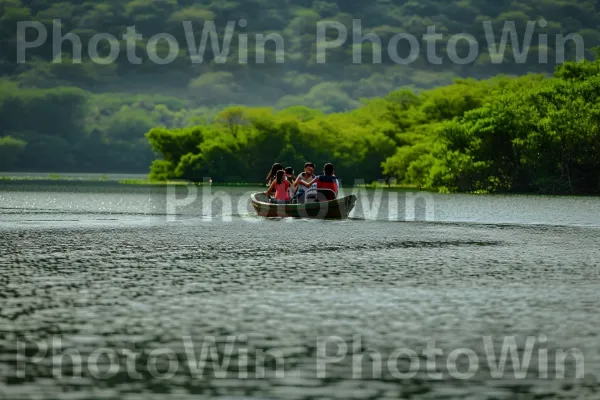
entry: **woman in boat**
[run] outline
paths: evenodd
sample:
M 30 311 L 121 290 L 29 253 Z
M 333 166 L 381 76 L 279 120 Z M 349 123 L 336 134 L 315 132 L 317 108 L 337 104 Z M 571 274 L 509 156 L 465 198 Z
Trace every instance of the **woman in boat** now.
M 265 193 L 267 198 L 268 199 L 272 192 L 275 191 L 275 197 L 274 202 L 278 204 L 286 204 L 290 202 L 289 187 L 290 189 L 291 184 L 285 176 L 285 171 L 282 169 L 276 172 L 276 177 L 271 184 L 268 189 Z
M 275 163 L 271 168 L 271 169 L 266 179 L 267 185 L 268 186 L 270 186 L 273 181 L 274 181 L 276 177 L 276 173 L 280 170 L 283 170 L 283 167 L 281 163 Z
M 304 180 L 300 179 L 299 184 L 304 185 L 306 188 L 316 183 L 317 190 L 322 189 L 328 189 L 333 191 L 336 198 L 338 193 L 338 183 L 337 179 L 334 174 L 334 166 L 330 163 L 326 163 L 323 170 L 324 175 L 320 175 L 316 177 L 309 181 Z
M 295 197 L 298 199 L 298 203 L 303 203 L 308 193 L 316 190 L 316 183 L 307 187 L 300 185 L 300 180 L 309 181 L 314 180 L 314 171 L 315 167 L 314 163 L 310 162 L 306 162 L 304 166 L 304 172 L 300 173 L 296 179 L 293 184 L 294 188 L 297 192 Z

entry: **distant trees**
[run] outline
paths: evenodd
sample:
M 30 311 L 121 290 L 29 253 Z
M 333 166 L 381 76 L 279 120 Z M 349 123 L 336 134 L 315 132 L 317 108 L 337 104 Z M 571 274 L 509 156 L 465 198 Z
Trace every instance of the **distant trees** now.
M 373 2 L 369 0 L 340 1 L 302 0 L 275 2 L 264 0 L 222 2 L 209 0 L 203 2 L 167 0 L 158 1 L 146 0 L 78 2 L 30 0 L 5 0 L 0 11 L 0 42 L 1 54 L 0 75 L 18 76 L 20 80 L 36 87 L 75 86 L 96 91 L 100 85 L 106 85 L 103 91 L 117 87 L 133 90 L 143 84 L 157 88 L 176 87 L 181 95 L 188 95 L 203 103 L 230 104 L 230 98 L 217 91 L 212 95 L 208 90 L 185 94 L 187 87 L 196 85 L 204 73 L 231 73 L 234 77 L 232 84 L 246 89 L 237 102 L 274 105 L 283 96 L 305 96 L 313 86 L 325 81 L 352 84 L 378 73 L 377 86 L 397 87 L 397 69 L 423 71 L 448 71 L 460 77 L 466 73 L 491 74 L 502 72 L 552 71 L 557 53 L 555 35 L 576 34 L 583 38 L 588 57 L 592 47 L 600 44 L 600 36 L 596 30 L 600 15 L 595 0 L 581 0 L 572 4 L 557 0 L 532 0 L 526 5 L 510 2 L 491 3 L 483 1 L 470 0 L 454 3 L 437 0 Z M 247 23 L 243 27 L 236 23 L 225 65 L 214 59 L 211 39 L 207 40 L 202 64 L 192 64 L 188 38 L 195 39 L 194 53 L 198 50 L 205 22 L 214 22 L 222 48 L 226 23 L 242 19 Z M 317 64 L 317 24 L 324 21 L 336 21 L 346 27 L 347 39 L 342 46 L 328 50 L 327 65 Z M 27 49 L 27 65 L 17 63 L 17 23 L 24 21 L 40 22 L 49 36 L 42 45 Z M 447 55 L 451 35 L 472 34 L 477 42 L 479 51 L 470 71 L 451 62 Z M 408 33 L 417 37 L 421 56 L 411 65 L 398 66 L 389 54 L 388 45 L 393 35 Z M 99 33 L 112 35 L 119 41 L 120 53 L 112 65 L 89 64 L 90 38 Z M 505 62 L 499 65 L 489 59 L 488 36 L 483 26 L 484 22 L 492 24 L 498 45 L 505 22 L 515 23 L 520 44 L 509 42 L 505 50 Z M 176 59 L 168 65 L 154 65 L 148 53 L 148 42 L 154 34 L 170 34 L 176 39 L 179 49 Z M 74 67 L 52 64 L 54 39 L 53 20 L 61 20 L 60 37 L 74 32 L 81 40 L 81 49 L 76 49 L 70 39 L 62 42 L 63 64 L 72 64 L 70 56 L 81 50 L 83 63 Z M 518 64 L 511 60 L 513 48 L 522 46 L 527 22 L 536 22 L 527 63 Z M 256 49 L 255 34 L 273 34 L 284 39 L 285 66 L 276 64 L 275 43 L 267 41 L 264 49 Z M 442 67 L 428 60 L 424 36 L 431 25 L 443 36 L 434 47 L 444 60 Z M 247 93 L 255 75 L 247 73 L 249 68 L 269 78 L 269 85 L 282 88 L 284 93 L 269 91 Z M 320 80 L 301 87 L 287 85 L 285 74 L 289 72 L 319 76 Z M 354 43 L 352 21 L 356 19 L 361 21 L 362 36 L 374 32 L 382 43 L 373 43 L 369 40 Z M 131 26 L 141 38 L 134 41 L 135 54 L 141 61 L 131 62 L 124 36 Z M 425 86 L 420 80 L 411 80 L 412 73 L 404 71 L 405 83 Z M 548 49 L 548 63 L 538 63 L 537 54 Z M 373 51 L 382 52 L 382 65 L 373 65 Z M 404 39 L 395 46 L 400 54 L 406 55 L 407 44 Z M 568 43 L 565 57 L 572 60 L 575 54 L 573 43 Z M 341 91 L 357 100 L 350 85 L 343 85 Z M 36 28 L 29 28 L 25 37 L 31 41 L 37 36 Z M 107 54 L 108 43 L 104 41 L 97 47 L 102 56 Z M 363 63 L 357 67 L 352 61 L 356 52 L 362 55 Z M 457 50 L 463 53 L 469 47 L 466 41 L 458 41 Z M 248 64 L 239 61 L 239 51 L 248 53 Z M 265 64 L 256 61 L 256 52 L 265 54 Z M 160 41 L 158 51 L 166 53 L 166 41 Z M 366 96 L 382 96 L 380 89 L 371 94 L 364 88 Z M 539 34 L 547 34 L 547 44 L 540 40 Z M 161 74 L 164 79 L 154 80 L 155 74 Z M 546 24 L 536 24 L 543 16 Z M 192 28 L 190 33 L 184 26 L 184 22 Z M 245 46 L 241 35 L 248 39 Z M 330 39 L 336 36 L 333 30 Z
M 26 141 L 9 136 L 5 136 L 0 138 L 0 171 L 5 171 L 9 170 L 14 166 L 25 149 L 27 145 Z

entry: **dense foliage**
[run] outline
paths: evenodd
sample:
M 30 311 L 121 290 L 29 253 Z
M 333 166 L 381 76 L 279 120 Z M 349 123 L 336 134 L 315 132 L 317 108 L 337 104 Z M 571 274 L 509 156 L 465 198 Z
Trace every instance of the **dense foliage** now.
M 579 34 L 588 50 L 600 43 L 597 27 L 600 16 L 596 0 L 565 1 L 557 0 L 502 1 L 464 0 L 456 3 L 439 0 L 246 0 L 242 1 L 184 0 L 67 1 L 23 0 L 2 0 L 0 8 L 0 170 L 103 172 L 144 172 L 156 157 L 143 134 L 154 127 L 164 130 L 200 126 L 203 138 L 217 137 L 222 124 L 214 119 L 226 106 L 272 107 L 272 111 L 245 109 L 249 121 L 271 120 L 274 141 L 283 140 L 297 159 L 310 156 L 314 161 L 334 157 L 348 175 L 376 179 L 382 175 L 382 159 L 385 173 L 425 184 L 426 156 L 431 146 L 421 141 L 436 124 L 480 104 L 495 83 L 462 83 L 470 88 L 479 87 L 474 99 L 459 99 L 454 86 L 427 93 L 448 96 L 448 109 L 435 111 L 440 104 L 429 103 L 420 95 L 426 123 L 400 113 L 415 98 L 406 91 L 393 92 L 399 88 L 419 90 L 450 84 L 455 78 L 488 78 L 497 74 L 551 73 L 557 61 L 575 59 L 576 43 L 567 39 L 564 55 L 555 35 Z M 317 62 L 317 23 L 334 20 L 346 26 L 348 38 L 342 47 L 329 50 L 324 65 Z M 211 51 L 213 43 L 209 38 L 202 62 L 193 62 L 191 55 L 200 45 L 204 26 L 214 20 L 221 51 L 228 22 L 235 23 L 228 54 L 221 60 Z M 420 55 L 408 65 L 397 65 L 388 47 L 394 36 L 405 31 L 419 38 Z M 20 63 L 17 32 L 26 20 L 42 24 L 48 36 L 43 43 L 25 51 L 25 62 Z M 180 46 L 171 63 L 163 64 L 153 61 L 151 38 L 155 34 L 171 34 Z M 468 41 L 451 42 L 452 34 L 472 34 L 480 47 L 476 58 L 464 65 L 451 62 L 449 51 L 455 43 L 459 57 L 468 55 Z M 518 44 L 510 40 L 498 60 L 492 56 L 506 22 L 515 22 Z M 264 51 L 257 47 L 256 34 L 279 34 L 284 42 L 284 63 L 278 63 L 276 43 L 267 41 Z M 434 46 L 441 65 L 429 60 L 424 35 L 430 25 L 443 37 Z M 120 42 L 114 62 L 101 62 L 111 52 L 106 39 L 93 46 L 93 36 L 100 33 L 114 35 Z M 382 45 L 353 41 L 353 19 L 360 19 L 363 34 L 376 33 Z M 267 138 L 243 128 L 239 139 L 258 147 Z M 142 38 L 134 43 L 132 58 L 124 36 L 132 26 Z M 334 145 L 336 154 L 314 155 L 304 148 L 316 142 L 326 154 Z M 530 45 L 524 46 L 526 26 L 543 18 L 547 24 L 535 23 Z M 166 58 L 170 50 L 163 39 L 155 43 L 157 57 Z M 157 161 L 152 169 L 168 171 L 173 161 Z M 399 57 L 408 56 L 407 41 L 396 43 Z M 236 159 L 241 170 L 247 171 L 252 162 L 240 155 Z M 248 40 L 247 64 L 239 57 L 246 35 Z M 24 38 L 31 42 L 37 38 L 36 28 L 27 28 Z M 521 64 L 513 52 L 527 48 L 527 58 Z M 489 21 L 495 36 L 490 44 L 484 25 Z M 403 172 L 400 167 L 412 157 L 419 162 Z M 331 138 L 336 131 L 350 137 L 343 142 Z M 381 63 L 373 63 L 376 49 L 382 49 Z M 316 115 L 306 107 L 333 114 L 329 117 Z M 186 35 L 184 21 L 191 21 L 192 35 Z M 334 29 L 327 30 L 329 41 L 337 37 Z M 547 52 L 548 63 L 540 63 L 540 54 Z M 362 64 L 352 62 L 357 54 L 362 57 Z M 376 119 L 384 116 L 386 127 Z M 399 136 L 397 131 L 414 127 Z M 256 150 L 257 158 L 268 153 Z M 234 146 L 227 140 L 219 146 Z M 546 45 L 539 35 L 547 34 Z M 81 62 L 73 61 L 80 51 Z M 404 99 L 397 104 L 394 96 Z
M 491 192 L 600 193 L 600 61 L 579 63 L 568 63 L 558 69 L 552 79 L 538 75 L 528 75 L 518 78 L 497 77 L 489 80 L 458 80 L 454 84 L 416 94 L 406 89 L 393 92 L 383 98 L 368 101 L 365 105 L 351 112 L 323 114 L 317 110 L 298 107 L 277 111 L 270 109 L 237 107 L 225 109 L 214 122 L 181 129 L 153 128 L 147 135 L 153 148 L 165 157 L 153 163 L 152 176 L 156 179 L 184 179 L 199 181 L 209 177 L 217 181 L 244 181 L 261 182 L 272 161 L 282 161 L 298 168 L 307 159 L 317 163 L 334 162 L 337 174 L 350 185 L 355 178 L 373 182 L 383 176 L 398 183 L 445 191 Z
M 399 148 L 394 156 L 384 161 L 384 171 L 401 177 L 402 181 L 445 191 L 503 191 L 555 193 L 600 193 L 600 61 L 577 64 L 568 63 L 557 69 L 554 79 L 544 79 L 538 75 L 508 80 L 495 80 L 493 88 L 487 95 L 481 106 L 469 110 L 465 108 L 462 117 L 445 121 L 429 131 L 429 137 Z M 420 130 L 422 126 L 414 125 L 408 129 L 414 132 Z M 422 106 L 413 109 L 417 114 Z

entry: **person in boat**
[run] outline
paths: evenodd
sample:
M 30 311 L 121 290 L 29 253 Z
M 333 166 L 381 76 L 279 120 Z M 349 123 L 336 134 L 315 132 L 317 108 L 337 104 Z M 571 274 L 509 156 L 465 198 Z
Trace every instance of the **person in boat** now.
M 283 170 L 285 171 L 286 178 L 290 183 L 289 191 L 290 195 L 291 200 L 294 196 L 296 189 L 295 191 L 294 182 L 295 180 L 294 171 L 292 167 L 287 167 Z
M 276 176 L 277 172 L 284 169 L 281 163 L 274 163 L 270 171 L 266 178 L 267 186 L 271 186 L 272 182 L 276 179 Z
M 295 178 L 294 175 L 294 171 L 292 167 L 287 167 L 283 170 L 285 171 L 286 179 L 287 179 L 293 183 Z
M 316 191 L 317 187 L 316 182 L 311 185 L 307 187 L 300 184 L 300 180 L 309 181 L 313 180 L 315 176 L 314 173 L 315 165 L 311 162 L 306 162 L 304 166 L 304 172 L 300 173 L 294 182 L 295 197 L 299 203 L 303 203 L 306 199 L 306 195 Z
M 285 176 L 285 172 L 282 168 L 276 172 L 276 177 L 271 184 L 265 194 L 268 200 L 274 190 L 275 194 L 273 202 L 280 204 L 286 204 L 290 202 L 289 188 L 292 185 L 289 181 Z
M 339 188 L 338 181 L 334 174 L 334 166 L 330 163 L 326 163 L 323 170 L 324 175 L 320 175 L 315 177 L 309 181 L 304 180 L 300 179 L 299 184 L 308 187 L 316 183 L 317 191 L 320 189 L 328 189 L 332 191 L 337 199 L 338 190 Z

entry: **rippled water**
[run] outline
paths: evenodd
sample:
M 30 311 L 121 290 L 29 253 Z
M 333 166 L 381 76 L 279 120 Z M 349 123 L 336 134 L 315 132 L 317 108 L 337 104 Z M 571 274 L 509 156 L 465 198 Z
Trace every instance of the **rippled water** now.
M 256 218 L 247 200 L 252 188 L 211 188 L 194 190 L 92 183 L 30 183 L 0 182 L 0 398 L 82 399 L 225 398 L 233 399 L 524 398 L 598 398 L 600 373 L 598 295 L 600 288 L 600 198 L 562 197 L 440 195 L 399 192 L 361 192 L 353 217 L 345 222 Z M 530 353 L 531 361 L 520 376 L 509 354 L 504 373 L 493 374 L 494 363 L 500 361 L 503 342 L 509 345 L 513 339 L 520 359 Z M 433 345 L 440 351 L 430 364 L 424 350 Z M 562 363 L 559 352 L 574 349 Z M 192 362 L 207 360 L 204 370 Z M 218 364 L 210 362 L 213 348 Z

